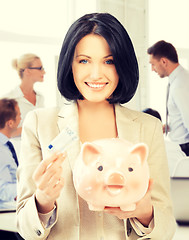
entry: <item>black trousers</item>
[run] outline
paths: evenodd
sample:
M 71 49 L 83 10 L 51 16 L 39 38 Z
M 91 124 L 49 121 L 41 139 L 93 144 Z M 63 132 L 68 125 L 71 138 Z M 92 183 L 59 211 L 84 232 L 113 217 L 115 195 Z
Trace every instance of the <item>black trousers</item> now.
M 186 155 L 187 156 L 189 156 L 189 143 L 184 143 L 186 144 L 180 144 L 180 146 L 182 150 Z
M 0 239 L 3 240 L 23 240 L 23 239 L 18 233 L 14 232 L 12 232 L 0 230 Z

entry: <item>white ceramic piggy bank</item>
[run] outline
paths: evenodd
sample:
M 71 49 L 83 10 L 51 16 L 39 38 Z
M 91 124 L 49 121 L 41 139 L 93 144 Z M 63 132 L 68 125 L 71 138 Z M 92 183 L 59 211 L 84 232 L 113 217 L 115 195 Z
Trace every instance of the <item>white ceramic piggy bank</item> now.
M 135 145 L 122 139 L 116 138 L 104 139 L 94 141 L 90 143 L 88 142 L 83 144 L 81 151 L 76 161 L 73 174 L 74 185 L 76 190 L 80 197 L 87 201 L 90 210 L 95 211 L 102 211 L 106 206 L 115 207 L 120 207 L 121 210 L 126 211 L 131 211 L 136 208 L 136 204 L 145 194 L 148 188 L 149 182 L 149 170 L 147 162 L 148 149 L 146 144 L 140 143 Z

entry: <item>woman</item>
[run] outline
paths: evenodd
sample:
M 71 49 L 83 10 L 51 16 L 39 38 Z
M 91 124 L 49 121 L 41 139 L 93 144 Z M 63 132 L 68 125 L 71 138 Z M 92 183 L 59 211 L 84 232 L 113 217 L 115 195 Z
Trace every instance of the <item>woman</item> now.
M 100 13 L 86 15 L 77 20 L 70 28 L 64 40 L 59 60 L 58 73 L 58 87 L 61 94 L 70 101 L 64 104 L 61 109 L 49 109 L 37 110 L 28 115 L 24 124 L 20 166 L 18 170 L 18 197 L 17 216 L 19 233 L 26 239 L 77 239 L 106 239 L 110 240 L 131 239 L 156 239 L 167 240 L 172 239 L 175 228 L 175 224 L 169 194 L 169 176 L 162 131 L 160 122 L 143 113 L 130 110 L 119 105 L 129 101 L 135 93 L 138 83 L 138 65 L 131 41 L 126 31 L 119 21 L 109 14 Z M 148 161 L 151 179 L 148 191 L 142 200 L 137 203 L 136 211 L 126 212 L 122 211 L 118 208 L 107 208 L 102 212 L 93 212 L 89 210 L 85 201 L 78 197 L 73 186 L 72 175 L 75 160 L 80 151 L 81 143 L 103 138 L 113 138 L 117 137 L 124 138 L 134 143 L 145 142 L 150 148 Z M 79 139 L 75 141 L 67 148 L 66 153 L 52 153 L 48 149 L 49 143 L 68 125 L 78 134 Z
M 20 136 L 22 128 L 21 127 L 23 123 L 23 121 L 27 113 L 32 110 L 39 107 L 43 107 L 44 105 L 44 99 L 42 95 L 34 90 L 34 84 L 37 82 L 43 82 L 45 72 L 42 63 L 40 59 L 37 55 L 33 54 L 23 54 L 19 59 L 15 59 L 11 62 L 13 67 L 17 72 L 21 80 L 21 84 L 14 89 L 8 93 L 7 92 L 6 97 L 10 97 L 16 99 L 19 105 L 22 121 L 21 119 L 20 127 L 14 136 Z

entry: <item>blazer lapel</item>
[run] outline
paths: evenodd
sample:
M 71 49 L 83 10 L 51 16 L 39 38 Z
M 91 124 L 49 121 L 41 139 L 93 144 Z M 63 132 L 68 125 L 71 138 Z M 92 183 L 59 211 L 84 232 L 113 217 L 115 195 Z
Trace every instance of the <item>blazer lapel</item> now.
M 78 133 L 78 114 L 77 105 L 76 103 L 66 102 L 62 107 L 59 112 L 58 115 L 58 119 L 57 123 L 60 131 L 64 129 L 67 125 L 72 125 L 72 129 L 74 130 L 75 129 Z
M 125 107 L 119 105 L 115 105 L 116 123 L 117 123 L 118 137 L 121 138 L 125 139 L 133 143 L 137 143 L 140 142 L 140 136 L 141 128 L 141 124 L 135 121 L 137 118 L 136 114 L 133 114 L 132 110 L 130 110 Z
M 68 102 L 63 105 L 58 114 L 58 118 L 57 122 L 58 126 L 60 132 L 67 127 L 71 128 L 72 132 L 73 130 L 79 137 L 78 116 L 78 112 L 77 105 L 76 103 Z M 72 216 L 71 220 L 69 218 L 69 223 L 74 226 L 76 226 L 74 231 L 70 234 L 70 232 L 68 235 L 72 235 L 74 239 L 79 239 L 79 217 L 80 213 L 79 212 L 79 202 L 77 192 L 72 189 L 70 192 L 70 188 L 66 187 L 63 192 L 63 194 L 61 200 L 64 201 L 68 201 L 67 210 Z M 74 163 L 75 165 L 75 160 L 80 152 L 80 141 L 78 136 L 78 139 L 73 141 L 66 149 L 68 164 L 73 173 Z M 72 185 L 73 183 L 72 177 L 68 176 L 67 180 L 68 184 L 68 185 Z M 67 240 L 67 231 L 67 229 L 64 234 L 63 234 Z M 69 171 L 65 171 L 69 174 L 70 175 Z M 64 218 L 65 220 L 65 216 L 61 216 Z M 69 195 L 69 200 L 68 198 Z
M 70 129 L 75 132 L 78 137 L 78 139 L 73 141 L 68 147 L 66 150 L 68 159 L 70 163 L 71 168 L 73 171 L 75 160 L 80 151 L 79 129 L 78 124 L 78 113 L 77 104 L 68 102 L 69 103 L 65 103 L 59 112 L 58 117 L 58 122 L 57 120 L 58 127 L 60 132 L 66 127 L 72 128 Z

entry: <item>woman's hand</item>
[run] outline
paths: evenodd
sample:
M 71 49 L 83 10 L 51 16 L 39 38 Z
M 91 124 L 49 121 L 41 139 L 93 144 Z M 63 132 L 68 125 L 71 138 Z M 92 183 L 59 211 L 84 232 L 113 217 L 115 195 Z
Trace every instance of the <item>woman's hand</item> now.
M 104 211 L 108 213 L 116 216 L 120 219 L 133 218 L 137 218 L 140 222 L 142 224 L 145 226 L 148 226 L 153 217 L 153 208 L 151 200 L 151 193 L 152 185 L 152 181 L 150 178 L 148 190 L 145 195 L 140 201 L 136 203 L 136 209 L 133 211 L 123 211 L 119 208 L 110 207 L 106 207 Z
M 62 163 L 67 155 L 60 153 L 53 153 L 52 156 L 42 161 L 41 162 L 35 171 L 33 175 L 33 179 L 37 187 L 36 192 L 36 204 L 39 212 L 42 213 L 47 213 L 51 211 L 54 207 L 55 202 L 56 200 L 59 196 L 62 188 L 63 188 L 64 184 L 64 179 L 60 176 L 62 176 Z

